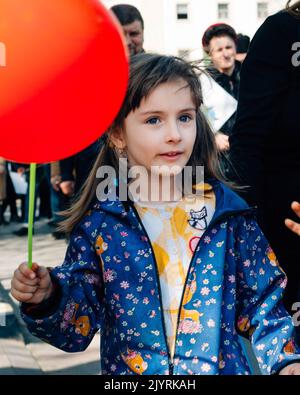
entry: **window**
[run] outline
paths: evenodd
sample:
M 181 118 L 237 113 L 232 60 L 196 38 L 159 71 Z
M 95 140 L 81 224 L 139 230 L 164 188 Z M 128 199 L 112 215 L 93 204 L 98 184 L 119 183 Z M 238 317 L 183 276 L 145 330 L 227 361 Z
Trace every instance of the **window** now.
M 267 18 L 269 14 L 268 11 L 268 3 L 266 2 L 261 2 L 257 3 L 257 15 L 259 19 L 263 19 Z
M 228 3 L 219 3 L 218 6 L 218 19 L 228 19 L 229 17 L 229 7 Z
M 188 4 L 177 4 L 177 19 L 180 20 L 184 19 L 188 19 Z

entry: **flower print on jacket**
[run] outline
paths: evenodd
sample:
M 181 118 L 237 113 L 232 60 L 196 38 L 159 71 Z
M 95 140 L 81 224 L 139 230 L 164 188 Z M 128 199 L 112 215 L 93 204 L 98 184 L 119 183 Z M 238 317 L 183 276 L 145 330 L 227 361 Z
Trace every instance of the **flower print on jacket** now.
M 267 250 L 267 255 L 272 266 L 275 266 L 273 267 L 279 266 L 279 263 L 274 252 L 270 246 Z
M 284 352 L 287 354 L 293 355 L 294 354 L 296 349 L 295 344 L 293 339 L 288 342 L 288 343 L 284 348 Z
M 123 360 L 134 373 L 141 375 L 146 371 L 148 367 L 148 363 L 144 361 L 140 353 L 139 353 L 135 351 L 131 350 L 127 347 L 127 351 L 126 354 L 122 353 L 121 354 Z
M 75 332 L 76 334 L 80 334 L 85 337 L 89 334 L 90 330 L 90 324 L 89 317 L 85 315 L 81 316 L 80 315 L 77 319 L 76 316 L 79 308 L 79 304 L 75 304 L 74 312 L 72 317 L 70 321 L 70 323 L 74 325 L 75 327 Z
M 103 239 L 101 236 L 98 236 L 95 243 L 95 248 L 97 255 L 99 255 L 100 256 L 103 252 L 107 250 L 108 246 L 108 245 Z
M 238 329 L 242 332 L 247 332 L 250 328 L 250 321 L 248 317 L 240 317 L 238 320 L 237 325 Z
M 179 333 L 181 332 L 186 334 L 199 333 L 201 330 L 202 326 L 200 323 L 200 317 L 204 315 L 196 309 L 187 309 L 187 305 L 191 302 L 197 290 L 196 275 L 194 271 L 193 278 L 190 284 L 186 288 L 184 296 L 182 303 L 181 313 L 180 314 Z M 193 302 L 190 304 L 193 305 Z
M 103 275 L 104 281 L 105 283 L 109 282 L 113 282 L 117 277 L 117 273 L 113 270 L 109 269 L 105 271 L 104 271 Z

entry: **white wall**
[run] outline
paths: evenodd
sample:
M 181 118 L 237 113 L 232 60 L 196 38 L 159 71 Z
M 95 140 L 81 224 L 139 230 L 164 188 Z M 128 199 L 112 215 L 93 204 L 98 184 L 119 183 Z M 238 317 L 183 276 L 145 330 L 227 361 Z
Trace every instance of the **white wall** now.
M 201 58 L 203 54 L 202 49 L 201 41 L 203 33 L 208 26 L 214 23 L 220 22 L 224 22 L 228 23 L 234 27 L 238 33 L 248 34 L 251 38 L 263 21 L 257 18 L 257 3 L 260 1 L 268 2 L 269 10 L 270 15 L 285 7 L 286 0 L 118 0 L 102 0 L 102 3 L 109 8 L 113 5 L 123 3 L 131 4 L 137 7 L 140 11 L 145 22 L 145 43 L 144 47 L 146 51 L 178 55 L 178 50 L 189 50 L 191 59 Z M 177 20 L 176 11 L 176 6 L 179 2 L 188 4 L 189 10 L 189 20 Z M 228 3 L 230 12 L 229 19 L 220 21 L 218 19 L 218 3 Z

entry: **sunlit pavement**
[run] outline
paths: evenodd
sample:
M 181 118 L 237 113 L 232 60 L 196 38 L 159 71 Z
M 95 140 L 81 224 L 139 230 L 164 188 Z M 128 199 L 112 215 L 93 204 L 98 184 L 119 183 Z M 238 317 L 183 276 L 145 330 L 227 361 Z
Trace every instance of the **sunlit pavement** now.
M 0 226 L 0 375 L 83 375 L 90 374 L 95 375 L 100 374 L 100 335 L 96 335 L 86 351 L 79 353 L 69 354 L 55 348 L 32 336 L 28 331 L 20 317 L 18 303 L 10 294 L 10 284 L 13 273 L 19 264 L 27 260 L 27 237 L 14 236 L 12 232 L 20 228 L 21 224 L 14 223 L 9 225 Z M 63 240 L 55 240 L 50 233 L 54 230 L 47 225 L 47 219 L 36 222 L 35 233 L 33 240 L 33 260 L 43 266 L 56 266 L 63 262 L 67 243 Z

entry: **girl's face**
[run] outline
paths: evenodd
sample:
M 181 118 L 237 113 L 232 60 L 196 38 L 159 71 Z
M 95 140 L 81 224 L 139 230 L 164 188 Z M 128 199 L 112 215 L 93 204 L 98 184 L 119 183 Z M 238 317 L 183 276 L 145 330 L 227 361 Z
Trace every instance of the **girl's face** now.
M 164 166 L 165 170 L 162 172 L 157 169 L 151 172 L 162 175 L 175 175 L 182 171 L 191 156 L 196 138 L 196 107 L 194 103 L 191 91 L 186 82 L 182 78 L 175 81 L 164 83 L 155 88 L 149 96 L 141 101 L 140 107 L 130 113 L 125 120 L 124 127 L 120 134 L 119 141 L 119 148 L 126 148 L 128 158 L 130 166 L 136 165 L 145 167 L 149 173 L 153 166 Z M 170 169 L 176 165 L 176 171 Z

